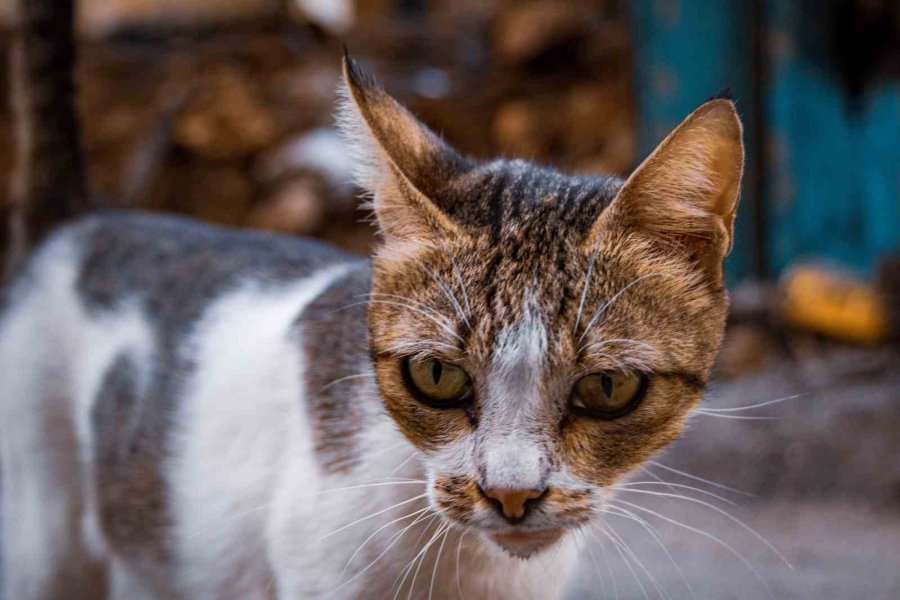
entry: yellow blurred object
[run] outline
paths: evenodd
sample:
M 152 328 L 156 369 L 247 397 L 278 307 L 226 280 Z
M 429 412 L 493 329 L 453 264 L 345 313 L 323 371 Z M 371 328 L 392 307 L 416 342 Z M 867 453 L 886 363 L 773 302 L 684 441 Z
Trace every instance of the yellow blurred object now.
M 781 313 L 787 323 L 795 327 L 847 341 L 876 345 L 887 337 L 888 327 L 885 305 L 876 287 L 822 267 L 802 266 L 793 269 L 785 276 L 782 284 L 783 294 Z

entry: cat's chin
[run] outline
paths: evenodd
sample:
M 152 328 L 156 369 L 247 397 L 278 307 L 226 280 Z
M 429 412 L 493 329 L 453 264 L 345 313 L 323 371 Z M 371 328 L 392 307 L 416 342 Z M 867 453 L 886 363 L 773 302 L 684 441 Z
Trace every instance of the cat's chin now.
M 488 533 L 485 537 L 507 554 L 518 558 L 527 559 L 552 546 L 561 539 L 565 530 L 561 528 L 532 531 L 516 531 L 505 533 Z

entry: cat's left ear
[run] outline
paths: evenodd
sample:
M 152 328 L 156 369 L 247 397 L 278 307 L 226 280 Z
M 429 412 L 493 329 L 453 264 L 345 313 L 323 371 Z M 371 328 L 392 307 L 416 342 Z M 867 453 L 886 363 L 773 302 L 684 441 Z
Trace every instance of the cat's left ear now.
M 343 66 L 344 80 L 339 92 L 343 97 L 339 106 L 338 123 L 355 159 L 357 184 L 372 195 L 372 204 L 382 232 L 389 240 L 422 241 L 439 236 L 459 234 L 460 229 L 435 201 L 441 194 L 441 187 L 465 169 L 468 163 L 450 147 L 368 77 L 345 51 Z
M 704 103 L 684 120 L 629 177 L 614 200 L 595 225 L 595 234 L 612 223 L 639 229 L 674 247 L 685 249 L 717 279 L 721 279 L 721 264 L 733 244 L 733 225 L 738 202 L 744 159 L 741 124 L 733 103 L 723 98 Z

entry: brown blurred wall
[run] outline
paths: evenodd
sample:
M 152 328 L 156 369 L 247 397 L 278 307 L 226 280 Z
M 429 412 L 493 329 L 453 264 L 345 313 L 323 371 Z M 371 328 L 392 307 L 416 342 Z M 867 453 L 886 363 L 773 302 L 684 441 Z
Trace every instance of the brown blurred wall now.
M 91 36 L 101 36 L 117 28 L 157 23 L 187 25 L 248 19 L 264 18 L 274 15 L 282 4 L 283 0 L 117 0 L 85 1 L 78 2 L 79 14 L 79 27 L 82 32 Z M 21 0 L 0 0 L 0 27 L 8 26 L 11 22 L 15 4 Z

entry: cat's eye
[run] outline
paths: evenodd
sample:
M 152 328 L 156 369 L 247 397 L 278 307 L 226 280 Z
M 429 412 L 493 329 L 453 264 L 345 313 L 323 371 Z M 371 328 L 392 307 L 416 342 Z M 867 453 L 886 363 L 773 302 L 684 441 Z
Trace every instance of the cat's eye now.
M 438 407 L 449 407 L 457 405 L 468 399 L 471 393 L 471 384 L 469 376 L 462 368 L 433 358 L 424 359 L 409 359 L 404 362 L 405 377 L 407 384 L 417 397 L 427 404 Z
M 592 374 L 582 377 L 575 385 L 572 392 L 570 402 L 573 409 L 588 416 L 605 419 L 611 419 L 623 416 L 635 408 L 644 396 L 648 380 L 645 374 L 637 372 L 605 372 Z

